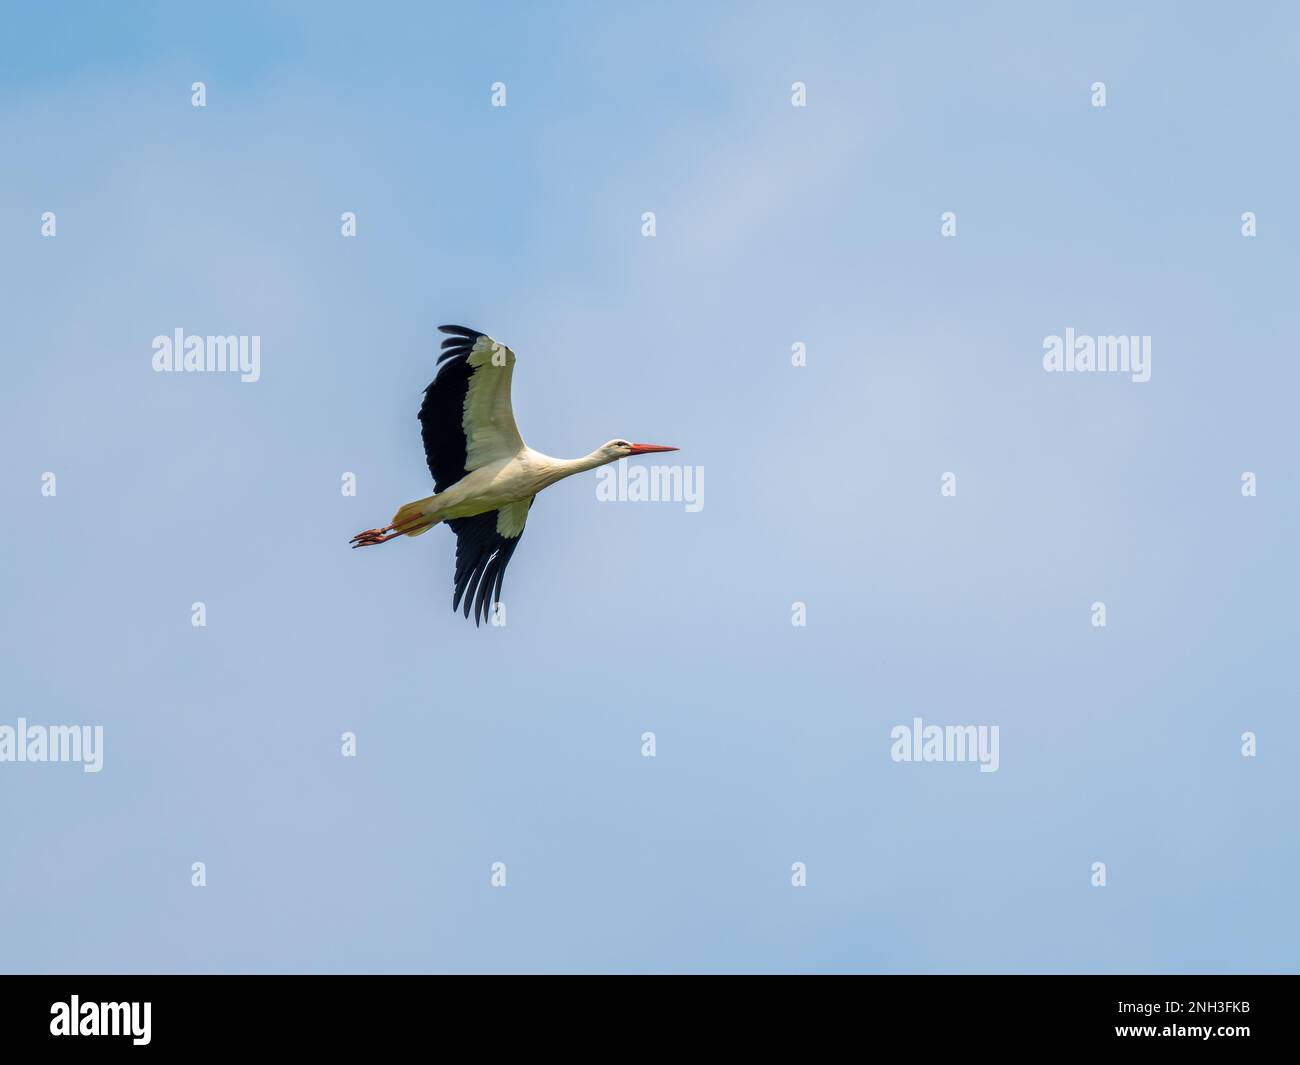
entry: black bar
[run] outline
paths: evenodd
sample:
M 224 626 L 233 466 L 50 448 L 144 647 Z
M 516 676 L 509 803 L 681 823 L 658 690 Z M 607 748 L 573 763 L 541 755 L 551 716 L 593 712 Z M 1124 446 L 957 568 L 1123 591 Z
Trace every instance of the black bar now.
M 1055 1053 L 1133 1046 L 1143 1052 L 1206 1047 L 1217 1055 L 1294 1050 L 1296 980 L 1294 976 L 1060 976 L 659 977 L 253 976 L 41 976 L 0 976 L 0 1031 L 4 1050 L 40 1053 L 70 1048 L 91 1054 L 113 1043 L 132 1052 L 221 1051 L 276 1048 L 360 1053 L 416 1045 L 436 1049 L 478 1045 L 485 1052 L 515 1042 L 539 1053 L 567 1038 L 592 1038 L 604 1031 L 620 1045 L 684 1046 L 682 1039 L 720 1040 L 738 1046 L 805 1040 L 810 1053 L 827 1039 L 848 1040 L 859 1050 L 897 1045 L 927 1052 L 940 1047 L 970 1050 L 1024 1049 Z M 78 1034 L 52 1034 L 69 1027 L 74 995 L 79 1010 Z M 81 1034 L 115 1021 L 127 1034 Z

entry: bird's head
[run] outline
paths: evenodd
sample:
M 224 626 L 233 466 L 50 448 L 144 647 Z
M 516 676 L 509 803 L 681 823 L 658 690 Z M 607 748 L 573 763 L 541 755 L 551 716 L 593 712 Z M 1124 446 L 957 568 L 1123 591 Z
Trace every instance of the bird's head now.
M 606 457 L 606 461 L 611 461 L 635 455 L 664 452 L 671 452 L 679 449 L 675 447 L 662 445 L 629 442 L 623 439 L 615 439 L 608 442 L 600 448 L 600 453 Z

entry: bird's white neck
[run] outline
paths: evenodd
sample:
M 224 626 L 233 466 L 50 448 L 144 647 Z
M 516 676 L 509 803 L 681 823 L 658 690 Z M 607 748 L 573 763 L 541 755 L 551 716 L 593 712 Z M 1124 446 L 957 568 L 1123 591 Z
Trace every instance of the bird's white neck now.
M 599 449 L 581 457 L 572 459 L 559 459 L 548 456 L 544 456 L 546 463 L 554 473 L 554 479 L 558 480 L 572 475 L 590 470 L 616 460 L 616 456 L 611 457 Z
M 528 451 L 533 467 L 541 477 L 543 487 L 572 476 L 596 468 L 614 460 L 602 451 L 594 451 L 589 455 L 584 455 L 576 459 L 557 459 L 528 447 Z

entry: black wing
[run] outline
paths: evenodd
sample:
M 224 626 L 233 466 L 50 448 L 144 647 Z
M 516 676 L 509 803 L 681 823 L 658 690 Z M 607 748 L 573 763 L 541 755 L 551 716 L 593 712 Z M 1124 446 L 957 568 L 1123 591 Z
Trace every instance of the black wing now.
M 444 491 L 466 476 L 470 446 L 465 433 L 466 398 L 476 374 L 502 372 L 492 365 L 470 366 L 470 355 L 483 333 L 462 326 L 444 325 L 439 330 L 450 335 L 443 343 L 437 376 L 425 391 L 419 415 L 426 460 L 438 493 Z M 505 570 L 520 539 L 532 498 L 472 517 L 451 519 L 446 522 L 457 537 L 453 611 L 462 605 L 467 619 L 473 609 L 476 625 L 488 617 L 493 603 L 499 601 Z M 509 370 L 514 354 L 503 348 L 507 358 L 502 378 L 490 381 L 488 388 L 503 382 L 508 405 Z M 504 420 L 517 441 L 517 433 L 507 405 Z
M 426 391 L 419 416 L 428 464 L 439 493 L 470 471 L 491 462 L 510 458 L 525 448 L 512 409 L 511 384 L 515 355 L 509 348 L 476 331 L 457 326 L 441 326 L 440 330 L 452 335 L 444 342 L 438 375 Z
M 465 617 L 469 618 L 472 606 L 477 627 L 482 619 L 486 619 L 493 604 L 499 601 L 505 571 L 522 535 L 524 523 L 534 499 L 530 498 L 499 509 L 470 517 L 451 519 L 447 522 L 457 538 L 453 610 L 459 608 L 463 596 Z
M 485 334 L 464 327 L 444 325 L 439 330 L 452 335 L 442 343 L 443 352 L 439 359 L 440 368 L 433 382 L 428 386 L 418 415 L 427 463 L 435 484 L 435 491 L 442 492 L 465 476 L 467 444 L 463 426 L 464 404 L 470 381 L 475 371 L 468 363 L 468 357 L 476 341 Z

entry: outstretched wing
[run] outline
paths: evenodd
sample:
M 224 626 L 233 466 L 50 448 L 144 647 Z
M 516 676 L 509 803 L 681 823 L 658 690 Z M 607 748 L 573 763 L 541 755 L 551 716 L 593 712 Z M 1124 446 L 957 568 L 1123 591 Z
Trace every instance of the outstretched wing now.
M 472 470 L 493 461 L 517 454 L 524 446 L 514 419 L 511 403 L 511 382 L 515 353 L 476 330 L 444 324 L 439 330 L 450 335 L 443 343 L 439 372 L 426 390 L 419 414 L 427 462 L 438 492 L 442 492 Z
M 451 519 L 447 522 L 457 537 L 453 610 L 459 608 L 463 596 L 465 617 L 469 618 L 472 606 L 477 627 L 482 619 L 486 619 L 493 604 L 499 601 L 505 570 L 520 540 L 534 496 L 472 517 Z

